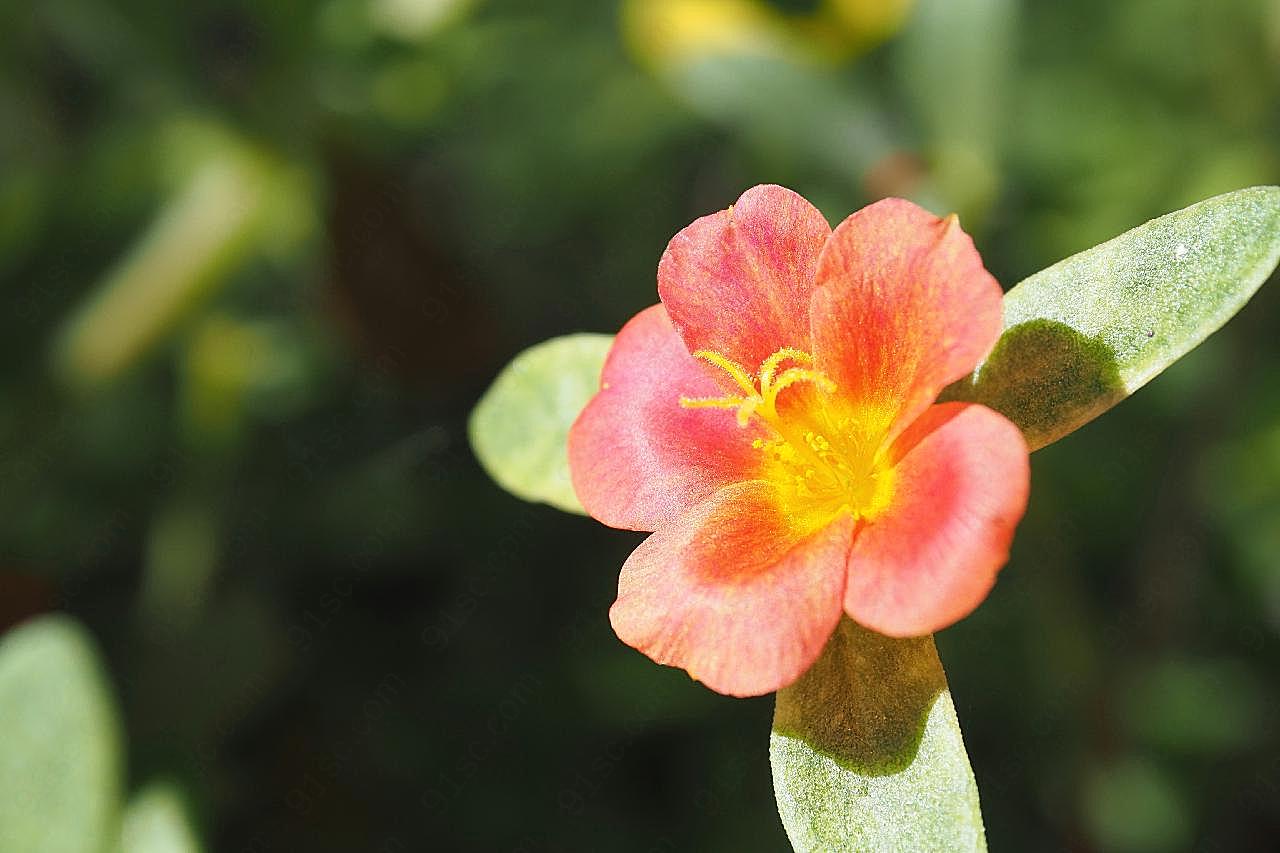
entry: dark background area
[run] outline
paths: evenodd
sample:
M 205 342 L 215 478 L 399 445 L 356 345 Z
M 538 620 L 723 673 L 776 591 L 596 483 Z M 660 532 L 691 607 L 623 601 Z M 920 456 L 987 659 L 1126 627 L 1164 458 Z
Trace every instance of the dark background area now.
M 954 210 L 1005 287 L 1062 257 L 1213 193 L 1280 180 L 1280 5 L 1260 0 L 778 2 L 501 0 L 190 2 L 0 2 L 0 628 L 52 609 L 71 612 L 101 643 L 123 709 L 131 783 L 167 775 L 190 795 L 208 849 L 229 851 L 784 850 L 766 756 L 772 699 L 725 699 L 621 645 L 606 621 L 621 563 L 639 538 L 508 496 L 484 475 L 466 444 L 466 416 L 498 370 L 523 347 L 568 331 L 612 331 L 656 299 L 654 272 L 666 240 L 695 217 L 725 207 L 753 183 L 782 182 L 816 202 L 833 222 L 881 195 L 906 195 L 942 214 Z M 1268 851 L 1280 835 L 1280 288 L 1272 281 L 1226 329 L 1116 410 L 1033 457 L 1032 504 L 998 586 L 979 612 L 937 638 L 979 783 L 992 850 Z

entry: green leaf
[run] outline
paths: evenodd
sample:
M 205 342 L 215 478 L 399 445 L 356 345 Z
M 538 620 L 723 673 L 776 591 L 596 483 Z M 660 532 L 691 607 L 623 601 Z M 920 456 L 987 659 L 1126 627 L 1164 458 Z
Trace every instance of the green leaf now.
M 90 637 L 75 623 L 63 617 L 47 617 L 19 626 L 0 640 L 0 728 L 5 742 L 0 752 L 0 850 L 28 853 L 99 853 L 116 834 L 121 784 L 121 761 L 118 725 L 113 702 Z
M 502 488 L 528 501 L 543 502 L 568 512 L 584 512 L 574 493 L 568 472 L 567 431 L 598 388 L 600 373 L 613 336 L 583 333 L 554 338 L 523 351 L 502 371 L 471 414 L 469 433 L 472 447 L 487 472 Z
M 796 851 L 946 851 L 952 853 L 986 850 L 977 790 L 946 681 L 931 637 L 902 640 L 881 636 L 844 619 L 819 660 L 797 683 L 778 692 L 770 749 L 776 800 L 787 835 Z
M 190 822 L 183 795 L 175 786 L 165 783 L 153 783 L 132 798 L 124 817 L 119 853 L 200 853 L 202 848 Z
M 1075 430 L 1137 390 L 1219 328 L 1241 308 L 1271 273 L 1280 259 L 1280 187 L 1255 187 L 1221 195 L 1156 219 L 1100 245 L 1066 259 L 1024 280 L 1004 296 L 1004 336 L 974 375 L 948 388 L 942 398 L 980 402 L 1001 412 L 1021 427 L 1033 451 Z

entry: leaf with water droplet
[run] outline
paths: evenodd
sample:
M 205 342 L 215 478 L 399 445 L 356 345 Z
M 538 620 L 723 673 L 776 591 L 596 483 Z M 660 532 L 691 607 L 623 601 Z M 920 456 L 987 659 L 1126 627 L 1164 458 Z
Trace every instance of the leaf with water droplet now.
M 1280 261 L 1280 187 L 1254 187 L 1214 197 L 1157 219 L 1036 273 L 1010 290 L 1004 297 L 1004 335 L 986 361 L 968 378 L 948 388 L 943 399 L 976 401 L 1001 411 L 1021 427 L 1032 449 L 1040 448 L 1075 430 L 1137 390 L 1208 337 L 1243 307 Z

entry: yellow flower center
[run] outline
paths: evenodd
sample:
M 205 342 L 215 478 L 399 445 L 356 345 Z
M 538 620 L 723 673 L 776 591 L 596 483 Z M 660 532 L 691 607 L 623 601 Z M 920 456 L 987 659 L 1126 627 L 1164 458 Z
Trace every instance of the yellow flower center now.
M 700 398 L 680 397 L 679 404 L 685 408 L 714 408 L 735 410 L 738 425 L 744 428 L 755 418 L 767 425 L 775 436 L 755 439 L 752 446 L 761 451 L 763 476 L 777 484 L 790 514 L 798 521 L 819 524 L 846 510 L 858 518 L 873 518 L 889 504 L 893 491 L 893 469 L 888 463 L 884 440 L 892 419 L 892 410 L 885 406 L 867 405 L 857 406 L 837 395 L 835 382 L 814 367 L 814 357 L 800 349 L 785 347 L 766 358 L 755 375 L 720 353 L 703 349 L 693 355 L 726 372 L 742 393 Z M 779 394 L 794 387 L 793 395 L 780 406 Z

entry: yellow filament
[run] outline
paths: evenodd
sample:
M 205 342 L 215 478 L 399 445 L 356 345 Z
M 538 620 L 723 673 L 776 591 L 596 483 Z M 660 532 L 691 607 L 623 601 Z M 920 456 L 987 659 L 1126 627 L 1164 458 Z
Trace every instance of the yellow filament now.
M 771 355 L 762 363 L 758 380 L 740 364 L 715 351 L 698 350 L 692 355 L 725 371 L 744 392 L 745 396 L 728 395 L 717 398 L 699 398 L 681 397 L 678 402 L 682 408 L 721 408 L 737 410 L 737 423 L 744 428 L 748 425 L 752 416 L 757 414 L 781 432 L 777 422 L 776 401 L 781 391 L 799 382 L 811 382 L 823 391 L 829 393 L 835 390 L 835 384 L 819 371 L 806 368 L 792 367 L 777 375 L 778 368 L 788 360 L 803 364 L 812 364 L 814 360 L 810 354 L 792 347 L 784 347 Z
M 747 372 L 743 366 L 732 360 L 716 352 L 708 350 L 699 350 L 692 355 L 726 371 L 744 391 L 749 396 L 757 394 L 755 383 L 751 374 Z
M 784 347 L 767 358 L 760 368 L 760 379 L 762 388 L 771 385 L 776 371 L 783 361 L 790 360 L 803 364 L 812 364 L 814 360 L 812 356 L 805 352 L 791 347 Z
M 780 392 L 791 385 L 800 382 L 811 382 L 821 390 L 831 394 L 835 389 L 835 384 L 821 372 L 803 368 L 791 368 L 778 377 L 775 383 L 770 384 L 766 393 L 766 400 L 773 404 Z
M 745 428 L 756 415 L 773 429 L 777 437 L 754 439 L 752 447 L 765 454 L 767 477 L 781 484 L 787 505 L 796 518 L 820 522 L 846 506 L 859 518 L 874 518 L 888 505 L 894 490 L 894 475 L 878 445 L 885 435 L 876 425 L 881 419 L 878 412 L 854 413 L 845 410 L 845 403 L 819 400 L 806 401 L 808 411 L 780 415 L 776 408 L 780 393 L 793 386 L 808 383 L 827 396 L 838 388 L 827 375 L 813 367 L 815 358 L 802 350 L 785 346 L 763 361 L 756 376 L 737 362 L 711 350 L 695 351 L 694 356 L 726 372 L 742 393 L 715 397 L 679 397 L 682 408 L 734 410 L 738 426 Z M 835 444 L 822 433 L 832 434 Z
M 690 409 L 707 408 L 739 408 L 744 402 L 742 397 L 705 398 L 691 398 L 682 396 L 679 401 L 681 407 Z

